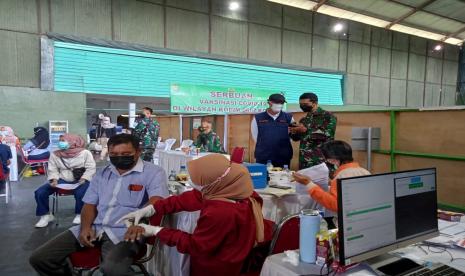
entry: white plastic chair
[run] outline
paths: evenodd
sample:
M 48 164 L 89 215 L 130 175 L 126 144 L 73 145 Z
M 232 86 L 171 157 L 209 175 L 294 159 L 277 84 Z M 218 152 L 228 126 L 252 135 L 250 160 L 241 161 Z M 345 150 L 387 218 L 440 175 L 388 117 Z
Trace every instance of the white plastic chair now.
M 172 146 L 176 143 L 176 139 L 172 138 L 168 139 L 165 142 L 165 149 L 163 150 L 167 151 L 171 150 Z
M 185 140 L 183 140 L 180 147 L 175 149 L 177 150 L 175 151 L 179 151 L 183 148 L 188 148 L 193 144 L 193 140 L 187 139 Z

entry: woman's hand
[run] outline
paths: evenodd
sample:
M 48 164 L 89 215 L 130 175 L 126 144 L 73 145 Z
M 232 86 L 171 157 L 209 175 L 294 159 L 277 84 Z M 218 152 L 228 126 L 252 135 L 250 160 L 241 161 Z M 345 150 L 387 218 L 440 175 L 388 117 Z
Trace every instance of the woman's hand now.
M 308 190 L 314 189 L 312 188 L 319 186 L 314 183 L 313 182 L 311 178 L 302 174 L 296 173 L 297 172 L 293 173 L 293 178 L 294 176 L 295 181 L 303 185 L 306 185 Z
M 311 178 L 302 174 L 295 172 L 294 171 L 293 176 L 295 180 L 295 181 L 301 184 L 306 185 L 312 182 Z
M 163 228 L 158 226 L 153 226 L 145 224 L 140 224 L 138 225 L 129 227 L 125 235 L 125 241 L 129 241 L 134 242 L 135 240 L 139 240 L 143 237 L 148 237 L 155 236 L 159 233 L 158 232 Z
M 132 225 L 138 225 L 141 218 L 154 216 L 153 215 L 155 214 L 155 210 L 152 204 L 150 204 L 145 207 L 138 210 L 132 212 L 124 216 L 117 221 L 116 224 L 118 224 L 122 222 L 128 227 Z
M 78 181 L 79 186 L 80 185 L 81 185 L 85 183 L 86 181 L 86 179 L 82 178 Z

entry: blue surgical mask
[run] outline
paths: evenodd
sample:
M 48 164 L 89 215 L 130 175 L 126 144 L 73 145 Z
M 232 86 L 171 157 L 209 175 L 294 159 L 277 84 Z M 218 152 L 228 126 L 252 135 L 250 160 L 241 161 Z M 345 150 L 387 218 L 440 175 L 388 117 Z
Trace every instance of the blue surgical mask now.
M 66 141 L 59 141 L 58 146 L 58 148 L 62 150 L 65 150 L 69 149 L 70 146 L 68 142 Z

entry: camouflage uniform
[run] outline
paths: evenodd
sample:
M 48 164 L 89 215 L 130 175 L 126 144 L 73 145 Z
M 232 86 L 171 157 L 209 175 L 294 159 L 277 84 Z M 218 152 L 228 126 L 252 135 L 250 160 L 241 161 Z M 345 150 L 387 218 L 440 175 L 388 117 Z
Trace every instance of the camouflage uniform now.
M 200 133 L 197 138 L 197 141 L 195 142 L 195 146 L 200 149 L 201 152 L 203 152 L 226 153 L 221 142 L 220 138 L 217 134 L 212 131 L 208 132 L 210 133 Z
M 335 134 L 337 119 L 333 114 L 318 107 L 316 113 L 310 112 L 300 120 L 300 123 L 307 128 L 307 133 L 292 134 L 291 138 L 296 141 L 300 140 L 299 159 L 299 168 L 302 169 L 317 165 L 324 162 L 324 157 L 319 147 L 326 142 L 333 140 Z
M 134 135 L 140 139 L 140 147 L 142 150 L 141 158 L 146 161 L 152 162 L 153 158 L 153 155 L 155 151 L 157 145 L 160 129 L 159 123 L 155 120 L 147 118 L 142 118 L 138 123 L 134 129 Z

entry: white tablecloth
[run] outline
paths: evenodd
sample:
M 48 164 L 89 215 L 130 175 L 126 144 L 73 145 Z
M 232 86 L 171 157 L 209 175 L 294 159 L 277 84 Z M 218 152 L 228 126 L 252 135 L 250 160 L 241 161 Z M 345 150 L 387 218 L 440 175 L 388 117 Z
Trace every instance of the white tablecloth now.
M 285 254 L 281 253 L 275 255 L 269 256 L 266 260 L 264 264 L 260 275 L 265 276 L 289 276 L 296 275 L 319 274 L 321 267 L 314 264 L 299 263 L 299 265 L 295 266 L 288 262 L 284 262 Z M 465 272 L 465 260 L 460 259 L 453 262 L 451 262 L 451 256 L 446 252 L 439 249 L 432 249 L 436 252 L 442 252 L 440 253 L 433 253 L 430 251 L 425 251 L 429 254 L 427 254 L 417 246 L 410 246 L 391 252 L 391 253 L 399 256 L 411 259 L 419 263 L 425 262 L 427 261 L 435 263 L 443 263 L 461 271 Z M 377 275 L 367 264 L 361 263 L 360 265 L 342 274 L 336 274 L 339 275 Z M 447 250 L 456 258 L 465 258 L 465 249 L 455 248 L 454 249 L 448 248 Z M 464 234 L 462 233 L 456 236 L 464 236 Z M 465 226 L 465 221 L 460 223 Z
M 303 209 L 311 209 L 315 207 L 315 203 L 313 199 L 308 195 L 304 195 L 295 193 L 291 193 L 283 196 L 278 196 L 263 192 L 263 190 L 255 190 L 259 193 L 263 200 L 263 206 L 262 210 L 264 218 L 272 221 L 278 224 L 285 216 L 293 214 L 297 214 Z

